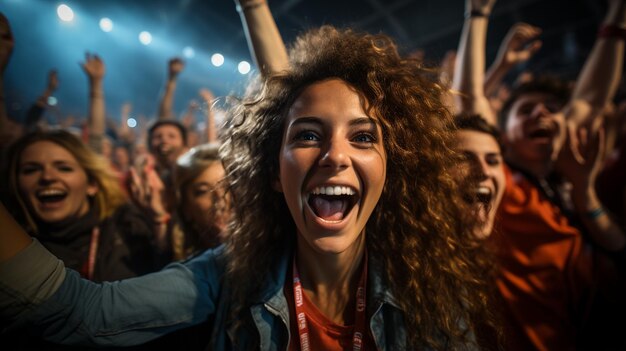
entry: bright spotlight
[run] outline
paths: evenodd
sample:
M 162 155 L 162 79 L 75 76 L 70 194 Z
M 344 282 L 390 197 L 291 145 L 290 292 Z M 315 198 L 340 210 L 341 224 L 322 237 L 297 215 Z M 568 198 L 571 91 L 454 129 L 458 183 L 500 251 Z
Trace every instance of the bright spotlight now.
M 139 35 L 139 40 L 141 43 L 145 45 L 149 45 L 151 43 L 152 39 L 152 37 L 150 33 L 146 31 L 142 31 Z
M 246 61 L 241 61 L 238 65 L 238 69 L 239 73 L 244 74 L 246 74 L 250 72 L 251 68 L 250 64 Z
M 54 96 L 49 96 L 47 99 L 47 101 L 48 105 L 52 106 L 56 106 L 58 101 L 57 100 Z
M 102 18 L 99 23 L 100 28 L 105 32 L 111 32 L 113 28 L 113 23 L 111 19 L 107 18 Z
M 62 4 L 57 7 L 57 14 L 59 18 L 63 21 L 68 22 L 72 21 L 74 17 L 74 13 L 72 9 L 68 6 L 64 4 Z
M 128 127 L 133 128 L 135 128 L 137 125 L 137 121 L 133 118 L 129 118 L 128 117 L 127 122 Z
M 188 46 L 183 49 L 183 56 L 188 59 L 190 59 L 194 57 L 195 56 L 195 52 L 193 48 Z
M 224 56 L 218 53 L 212 55 L 211 60 L 212 64 L 216 67 L 220 67 L 224 62 Z

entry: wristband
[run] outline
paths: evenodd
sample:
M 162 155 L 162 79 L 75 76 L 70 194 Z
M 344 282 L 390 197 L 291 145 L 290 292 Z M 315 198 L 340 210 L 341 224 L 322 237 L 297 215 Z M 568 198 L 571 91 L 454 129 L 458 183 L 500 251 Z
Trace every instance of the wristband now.
M 602 25 L 598 31 L 598 38 L 615 38 L 623 40 L 626 40 L 626 28 L 617 25 L 611 24 Z
M 470 12 L 465 14 L 466 19 L 467 18 L 478 17 L 485 17 L 485 18 L 489 16 L 489 13 L 481 11 L 476 9 L 472 9 Z
M 595 219 L 605 214 L 603 207 L 599 207 L 593 210 L 586 212 L 586 217 L 589 219 Z
M 250 2 L 245 4 L 246 5 L 237 5 L 236 8 L 237 12 L 241 13 L 246 11 L 247 10 L 262 6 L 263 5 L 267 2 L 261 0 L 261 1 Z

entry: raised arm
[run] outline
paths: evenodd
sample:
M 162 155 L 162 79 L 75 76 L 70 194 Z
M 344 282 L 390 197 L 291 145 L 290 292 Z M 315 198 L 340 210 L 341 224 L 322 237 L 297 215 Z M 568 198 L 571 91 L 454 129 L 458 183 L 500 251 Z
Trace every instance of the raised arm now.
M 591 128 L 584 128 L 578 129 L 572 124 L 568 124 L 566 144 L 561 153 L 557 164 L 559 172 L 565 176 L 572 184 L 572 202 L 582 222 L 594 243 L 608 251 L 621 254 L 622 264 L 626 263 L 626 235 L 622 230 L 605 210 L 596 193 L 595 186 L 596 180 L 605 158 L 606 147 L 604 129 L 599 129 L 595 131 Z
M 570 102 L 565 110 L 567 120 L 576 125 L 586 124 L 602 114 L 607 104 L 615 95 L 622 73 L 626 35 L 626 0 L 610 0 L 607 14 L 598 33 L 598 37 L 591 51 L 577 80 Z
M 235 0 L 245 33 L 250 51 L 262 75 L 266 77 L 271 74 L 285 70 L 289 67 L 288 55 L 284 44 L 266 0 Z
M 102 152 L 102 143 L 106 129 L 105 102 L 104 97 L 103 80 L 105 73 L 105 64 L 98 55 L 86 53 L 85 60 L 81 65 L 88 78 L 89 98 L 88 127 L 88 144 L 92 149 L 101 154 Z
M 484 92 L 485 47 L 488 18 L 496 0 L 466 0 L 466 14 L 458 49 L 455 71 L 452 88 L 455 92 L 455 113 L 479 114 L 490 124 L 497 125 L 496 117 Z
M 47 84 L 45 89 L 43 93 L 39 96 L 35 102 L 29 109 L 26 114 L 25 129 L 28 131 L 36 129 L 38 124 L 43 116 L 44 112 L 48 106 L 48 99 L 54 92 L 58 87 L 59 82 L 58 77 L 57 71 L 53 69 L 49 71 L 48 76 Z
M 5 101 L 3 80 L 4 76 L 4 72 L 9 62 L 14 46 L 14 41 L 11 29 L 7 18 L 0 12 L 0 133 L 8 130 L 9 121 Z
M 215 97 L 211 91 L 207 89 L 200 89 L 199 94 L 202 98 L 206 107 L 205 111 L 206 125 L 206 131 L 207 143 L 214 143 L 218 141 L 217 131 L 214 112 L 213 111 L 213 105 L 215 101 Z
M 486 96 L 491 96 L 496 90 L 508 72 L 516 66 L 528 60 L 541 48 L 542 44 L 538 37 L 541 33 L 541 29 L 523 22 L 518 22 L 509 31 L 502 42 L 499 49 L 494 63 L 490 66 L 485 75 L 485 82 L 484 87 Z
M 165 91 L 160 103 L 159 107 L 158 118 L 159 120 L 170 119 L 174 119 L 175 117 L 173 110 L 173 102 L 175 90 L 176 90 L 177 78 L 184 68 L 184 62 L 179 58 L 171 58 L 168 63 L 168 76 L 167 81 L 165 87 Z

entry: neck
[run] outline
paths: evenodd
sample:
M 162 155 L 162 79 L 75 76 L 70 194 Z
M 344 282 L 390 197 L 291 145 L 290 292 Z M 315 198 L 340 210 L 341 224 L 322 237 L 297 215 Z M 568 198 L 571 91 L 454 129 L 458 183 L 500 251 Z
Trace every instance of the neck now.
M 358 283 L 361 275 L 362 263 L 365 251 L 365 236 L 363 232 L 352 246 L 343 252 L 336 254 L 320 253 L 311 248 L 308 243 L 298 239 L 297 256 L 297 265 L 304 292 L 322 314 L 337 324 L 344 325 L 354 324 L 355 298 Z

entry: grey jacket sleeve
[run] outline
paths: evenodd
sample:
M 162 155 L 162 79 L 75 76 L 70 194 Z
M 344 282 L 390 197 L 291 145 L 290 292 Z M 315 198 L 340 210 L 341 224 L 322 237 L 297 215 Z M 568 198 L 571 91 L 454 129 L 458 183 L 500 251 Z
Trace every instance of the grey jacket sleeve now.
M 59 288 L 63 282 L 66 274 L 63 262 L 46 250 L 37 240 L 33 239 L 32 243 L 10 260 L 0 263 L 0 316 L 5 324 L 16 320 L 39 304 L 51 297 Z

